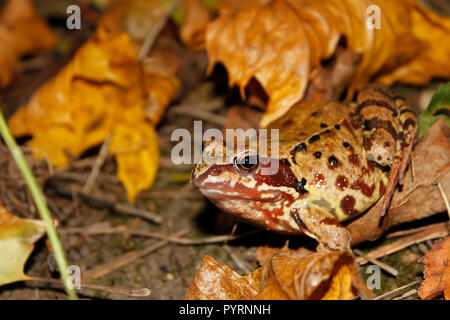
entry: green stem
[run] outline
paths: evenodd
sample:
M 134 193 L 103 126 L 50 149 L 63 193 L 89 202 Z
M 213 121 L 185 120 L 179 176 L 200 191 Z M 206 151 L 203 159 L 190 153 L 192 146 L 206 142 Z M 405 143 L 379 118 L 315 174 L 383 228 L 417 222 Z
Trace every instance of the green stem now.
M 75 289 L 68 287 L 69 274 L 68 273 L 68 264 L 58 234 L 54 225 L 52 217 L 40 188 L 36 181 L 34 176 L 28 165 L 26 160 L 21 150 L 18 146 L 9 129 L 5 119 L 1 111 L 0 112 L 0 132 L 4 139 L 29 188 L 36 205 L 40 214 L 41 218 L 45 223 L 48 236 L 55 255 L 56 260 L 66 292 L 71 299 L 78 299 L 78 297 Z

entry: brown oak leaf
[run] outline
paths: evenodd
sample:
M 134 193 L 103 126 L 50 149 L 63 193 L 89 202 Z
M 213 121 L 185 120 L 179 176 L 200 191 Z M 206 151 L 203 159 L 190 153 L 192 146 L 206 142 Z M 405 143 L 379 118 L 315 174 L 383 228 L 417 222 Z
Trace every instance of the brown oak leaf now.
M 450 300 L 450 263 L 449 265 L 450 257 L 450 235 L 444 239 L 435 243 L 430 251 L 423 257 L 419 261 L 425 264 L 424 276 L 425 280 L 423 281 L 418 293 L 421 299 L 429 300 L 442 294 L 446 300 Z
M 202 264 L 194 277 L 193 281 L 185 296 L 186 300 L 211 300 L 215 299 L 226 300 L 240 299 L 245 300 L 284 300 L 288 299 L 297 300 L 341 300 L 345 299 L 350 300 L 359 295 L 363 298 L 371 298 L 372 294 L 358 275 L 358 270 L 354 257 L 351 252 L 313 253 L 303 257 L 291 256 L 286 251 L 274 255 L 261 267 L 245 276 L 241 276 L 226 266 L 219 264 L 211 257 L 205 256 Z

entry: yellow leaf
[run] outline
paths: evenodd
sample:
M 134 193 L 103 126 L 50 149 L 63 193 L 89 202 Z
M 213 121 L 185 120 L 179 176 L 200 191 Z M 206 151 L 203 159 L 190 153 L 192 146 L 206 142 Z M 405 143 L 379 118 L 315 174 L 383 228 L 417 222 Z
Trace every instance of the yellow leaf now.
M 110 151 L 115 154 L 118 167 L 118 177 L 127 189 L 128 200 L 132 202 L 139 191 L 149 189 L 152 185 L 156 175 L 159 164 L 159 148 L 158 137 L 154 128 L 149 122 L 139 122 L 129 125 L 117 125 L 114 130 L 110 148 Z
M 133 43 L 127 33 L 119 30 L 112 30 L 100 27 L 94 35 L 76 54 L 72 61 L 34 94 L 26 106 L 22 107 L 8 122 L 13 135 L 18 136 L 29 134 L 33 136 L 29 144 L 39 151 L 35 153 L 35 157 L 42 157 L 45 152 L 54 166 L 65 166 L 71 157 L 77 158 L 86 150 L 101 143 L 112 133 L 113 138 L 111 150 L 116 153 L 119 179 L 124 183 L 128 193 L 128 198 L 131 202 L 138 192 L 151 186 L 155 177 L 159 159 L 158 142 L 154 127 L 159 121 L 172 96 L 179 87 L 179 82 L 174 76 L 176 71 L 175 62 L 169 67 L 163 64 L 156 66 L 151 64 L 143 66 L 137 58 Z M 160 61 L 170 56 L 170 61 L 174 61 L 178 56 L 169 54 L 161 48 L 155 48 L 151 54 L 151 60 Z M 129 148 L 138 143 L 138 147 Z M 130 149 L 122 152 L 118 149 Z
M 0 204 L 0 286 L 6 284 L 18 281 L 31 279 L 23 273 L 24 264 L 34 248 L 34 244 L 45 232 L 45 227 L 42 221 L 38 220 L 24 220 L 9 214 Z

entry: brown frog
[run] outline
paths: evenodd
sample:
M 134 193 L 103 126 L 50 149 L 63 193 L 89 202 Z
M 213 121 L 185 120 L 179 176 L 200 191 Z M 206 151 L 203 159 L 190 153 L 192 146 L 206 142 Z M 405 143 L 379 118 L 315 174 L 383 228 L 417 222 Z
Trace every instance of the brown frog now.
M 203 160 L 198 163 L 192 174 L 192 181 L 204 195 L 222 209 L 243 218 L 263 225 L 272 230 L 284 232 L 304 233 L 319 241 L 318 251 L 350 249 L 351 235 L 340 222 L 353 218 L 364 212 L 378 201 L 383 201 L 380 220 L 386 211 L 395 188 L 402 180 L 410 160 L 412 150 L 417 138 L 417 122 L 415 114 L 407 105 L 404 99 L 384 87 L 372 86 L 360 91 L 355 104 L 345 104 L 334 102 L 301 102 L 292 107 L 286 115 L 270 124 L 267 129 L 279 129 L 279 151 L 276 156 L 245 152 L 234 154 L 221 143 L 212 142 L 205 147 L 202 158 L 221 155 L 220 160 L 207 163 Z M 263 170 L 275 160 L 278 170 L 272 174 L 262 174 Z

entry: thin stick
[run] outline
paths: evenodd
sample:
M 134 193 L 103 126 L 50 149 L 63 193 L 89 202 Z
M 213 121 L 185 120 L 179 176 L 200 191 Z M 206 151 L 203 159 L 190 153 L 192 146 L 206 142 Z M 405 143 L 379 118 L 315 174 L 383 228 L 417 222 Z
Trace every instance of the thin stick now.
M 96 180 L 100 173 L 103 166 L 108 155 L 109 149 L 112 140 L 112 136 L 110 133 L 103 143 L 98 156 L 94 164 L 85 184 L 82 190 L 86 194 L 90 193 L 95 184 Z
M 433 227 L 415 234 L 401 238 L 395 241 L 384 246 L 378 247 L 377 249 L 373 250 L 367 254 L 368 257 L 373 258 L 378 258 L 383 256 L 388 255 L 408 247 L 415 244 L 420 243 L 427 240 L 439 238 L 444 237 L 448 235 L 450 231 L 450 222 L 446 222 L 445 224 L 437 224 Z M 360 266 L 368 262 L 368 260 L 364 258 L 360 257 L 355 260 Z
M 126 229 L 125 225 L 113 228 L 92 229 L 86 228 L 71 228 L 59 229 L 60 234 L 78 234 L 91 235 L 112 234 L 121 233 L 133 235 L 158 239 L 174 243 L 181 245 L 196 245 L 207 244 L 220 243 L 234 240 L 252 235 L 263 230 L 257 230 L 237 235 L 231 235 L 216 236 L 199 239 L 188 239 L 164 235 L 165 234 L 151 232 L 147 231 Z
M 139 289 L 130 289 L 118 288 L 108 287 L 100 285 L 86 283 L 82 283 L 80 290 L 84 289 L 99 290 L 114 294 L 123 295 L 134 297 L 143 297 L 151 295 L 151 290 L 147 288 Z M 63 286 L 60 280 L 54 279 L 44 278 L 38 277 L 34 277 L 26 281 L 32 281 L 43 282 L 48 283 L 58 288 L 62 288 Z
M 92 280 L 103 276 L 130 264 L 135 261 L 149 254 L 150 253 L 163 247 L 170 242 L 166 240 L 163 240 L 145 249 L 128 252 L 125 254 L 109 261 L 104 264 L 95 267 L 91 269 L 84 272 L 84 278 L 88 280 Z M 174 236 L 182 236 L 188 233 L 188 230 L 182 230 L 174 234 Z
M 368 256 L 358 249 L 353 249 L 353 251 L 362 257 L 374 264 L 378 266 L 382 269 L 394 276 L 396 277 L 399 273 L 398 270 L 382 262 Z
M 440 182 L 437 184 L 440 191 L 441 195 L 443 199 L 444 200 L 448 215 L 449 215 L 449 219 L 450 217 L 450 207 L 449 202 L 444 190 L 443 189 L 441 184 Z
M 83 193 L 79 192 L 73 192 L 66 190 L 62 189 L 55 184 L 49 184 L 49 188 L 50 187 L 58 194 L 72 199 L 74 194 L 81 200 L 94 207 L 98 207 L 105 208 L 115 211 L 119 213 L 127 214 L 144 218 L 148 220 L 157 224 L 162 223 L 162 218 L 154 213 L 150 212 L 146 210 L 137 208 L 128 204 L 116 203 L 111 202 L 97 197 L 93 197 Z
M 403 236 L 412 234 L 427 230 L 443 227 L 448 223 L 446 222 L 440 222 L 442 223 L 433 224 L 421 227 L 404 230 L 402 230 L 390 233 L 386 235 L 386 238 L 390 238 Z
M 48 236 L 57 262 L 66 291 L 70 299 L 78 299 L 76 291 L 68 286 L 69 275 L 68 270 L 68 265 L 64 251 L 56 229 L 54 225 L 52 216 L 48 208 L 42 192 L 22 152 L 18 146 L 9 129 L 1 110 L 0 111 L 0 132 L 10 151 L 26 182 L 37 207 L 41 218 L 45 223 Z
M 155 25 L 153 25 L 151 31 L 150 29 L 148 33 L 140 50 L 137 58 L 141 61 L 145 59 L 153 46 L 156 39 L 160 33 L 170 15 L 171 15 L 173 11 L 178 5 L 178 0 L 173 0 L 170 6 L 166 11 L 161 18 L 156 21 Z
M 392 300 L 401 300 L 406 298 L 412 295 L 417 293 L 418 292 L 417 289 L 413 289 L 405 293 L 398 297 L 396 297 Z
M 392 294 L 396 294 L 404 290 L 404 289 L 414 285 L 420 282 L 420 280 L 416 280 L 403 286 L 392 290 L 388 292 L 374 298 L 373 300 L 380 300 L 392 295 Z

